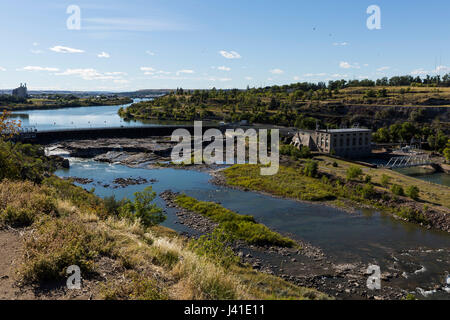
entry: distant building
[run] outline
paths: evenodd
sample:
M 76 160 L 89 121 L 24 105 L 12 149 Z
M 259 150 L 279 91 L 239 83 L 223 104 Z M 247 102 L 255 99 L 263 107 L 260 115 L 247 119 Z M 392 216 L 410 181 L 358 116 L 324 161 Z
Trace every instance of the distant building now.
M 362 128 L 348 128 L 344 129 L 338 129 L 322 130 L 318 129 L 314 130 L 300 130 L 294 135 L 292 143 L 297 147 L 304 146 L 308 147 L 313 151 L 317 151 L 334 155 L 346 158 L 356 158 L 368 156 L 371 154 L 371 130 Z
M 27 98 L 28 94 L 26 83 L 24 84 L 21 83 L 20 86 L 12 91 L 12 95 L 15 97 L 20 98 Z

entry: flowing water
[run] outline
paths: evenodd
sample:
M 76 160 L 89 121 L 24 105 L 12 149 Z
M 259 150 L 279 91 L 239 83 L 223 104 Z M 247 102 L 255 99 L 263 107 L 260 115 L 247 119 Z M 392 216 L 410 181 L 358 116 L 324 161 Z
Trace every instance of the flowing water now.
M 372 210 L 361 210 L 353 215 L 341 210 L 318 204 L 311 204 L 277 198 L 252 192 L 245 192 L 209 183 L 211 177 L 208 173 L 177 169 L 156 169 L 130 168 L 122 165 L 101 163 L 93 161 L 70 158 L 71 168 L 55 172 L 58 176 L 65 177 L 71 176 L 95 179 L 92 183 L 82 186 L 87 189 L 95 188 L 95 193 L 102 197 L 114 194 L 118 199 L 125 197 L 132 198 L 134 192 L 143 190 L 147 185 L 136 185 L 114 188 L 113 180 L 117 178 L 139 177 L 158 180 L 150 184 L 157 193 L 170 189 L 174 191 L 183 192 L 198 199 L 219 202 L 225 207 L 240 213 L 253 215 L 258 221 L 277 231 L 291 234 L 321 248 L 335 263 L 347 263 L 358 262 L 380 265 L 382 271 L 394 266 L 404 275 L 397 281 L 404 290 L 421 292 L 428 297 L 450 299 L 450 290 L 446 283 L 450 270 L 450 235 L 443 232 L 429 230 L 413 224 L 396 220 L 391 217 Z M 159 121 L 147 122 L 124 122 L 117 114 L 117 110 L 122 106 L 104 106 L 49 110 L 19 111 L 14 116 L 21 119 L 25 125 L 34 125 L 40 130 L 130 125 L 154 126 L 167 124 Z M 166 208 L 163 199 L 157 198 L 157 204 L 166 209 L 168 218 L 164 224 L 169 227 L 181 232 L 188 228 L 179 224 L 173 208 Z M 439 290 L 433 291 L 437 286 Z
M 112 188 L 114 178 L 140 177 L 158 180 L 151 186 L 158 194 L 168 189 L 179 192 L 183 192 L 200 200 L 220 202 L 223 206 L 239 213 L 252 215 L 260 222 L 275 230 L 291 234 L 321 248 L 335 263 L 347 263 L 360 262 L 379 265 L 382 271 L 394 265 L 403 275 L 398 282 L 403 289 L 426 292 L 430 297 L 450 299 L 450 294 L 442 290 L 432 294 L 432 290 L 436 287 L 444 288 L 450 269 L 450 235 L 440 231 L 427 230 L 419 226 L 394 219 L 390 216 L 370 210 L 364 210 L 353 214 L 334 208 L 317 204 L 311 204 L 277 198 L 253 192 L 244 192 L 226 187 L 213 185 L 208 181 L 212 178 L 208 173 L 177 169 L 156 169 L 130 168 L 122 165 L 101 163 L 90 160 L 70 159 L 71 169 L 56 171 L 57 175 L 63 177 L 72 176 L 95 179 L 92 183 L 82 186 L 87 189 L 95 188 L 95 193 L 102 197 L 114 194 L 118 199 L 125 197 L 132 198 L 132 194 L 143 189 L 147 185 L 136 185 L 123 188 Z M 186 230 L 185 226 L 178 224 L 174 209 L 165 207 L 164 201 L 158 198 L 156 203 L 167 210 L 168 218 L 164 225 L 181 232 Z

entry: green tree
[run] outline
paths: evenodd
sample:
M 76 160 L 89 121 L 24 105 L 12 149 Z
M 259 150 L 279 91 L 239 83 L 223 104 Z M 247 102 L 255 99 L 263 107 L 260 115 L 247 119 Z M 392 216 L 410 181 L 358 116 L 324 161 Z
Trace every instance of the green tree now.
M 156 196 L 156 193 L 153 191 L 151 185 L 140 192 L 134 193 L 134 201 L 126 200 L 124 205 L 119 208 L 120 216 L 128 218 L 132 220 L 139 219 L 144 226 L 147 227 L 153 226 L 161 223 L 165 221 L 166 217 L 162 209 L 156 206 L 156 204 L 152 203 Z

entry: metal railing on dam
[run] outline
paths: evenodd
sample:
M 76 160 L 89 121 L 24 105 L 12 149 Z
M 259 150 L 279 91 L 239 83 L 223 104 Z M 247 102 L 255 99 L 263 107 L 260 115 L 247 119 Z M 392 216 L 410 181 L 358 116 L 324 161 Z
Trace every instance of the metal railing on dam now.
M 14 139 L 26 142 L 42 144 L 47 144 L 59 141 L 70 140 L 78 140 L 104 138 L 140 138 L 154 136 L 170 136 L 177 129 L 187 129 L 193 136 L 194 132 L 194 126 L 192 125 L 179 126 L 173 125 L 168 125 L 166 126 L 157 126 L 121 127 L 97 128 L 72 129 L 50 130 L 43 131 L 37 130 L 32 137 L 19 135 Z M 203 132 L 213 128 L 223 131 L 229 127 L 226 126 L 203 126 L 202 128 Z

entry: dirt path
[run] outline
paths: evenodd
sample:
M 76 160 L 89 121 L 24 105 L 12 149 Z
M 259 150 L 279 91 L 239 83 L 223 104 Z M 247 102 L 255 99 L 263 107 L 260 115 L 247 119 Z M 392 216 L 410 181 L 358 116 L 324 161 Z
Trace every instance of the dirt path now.
M 14 273 L 17 266 L 18 260 L 21 254 L 22 242 L 22 237 L 20 232 L 11 230 L 0 230 L 0 300 L 23 299 L 32 299 L 33 295 L 29 293 L 23 292 L 16 286 L 15 287 Z

